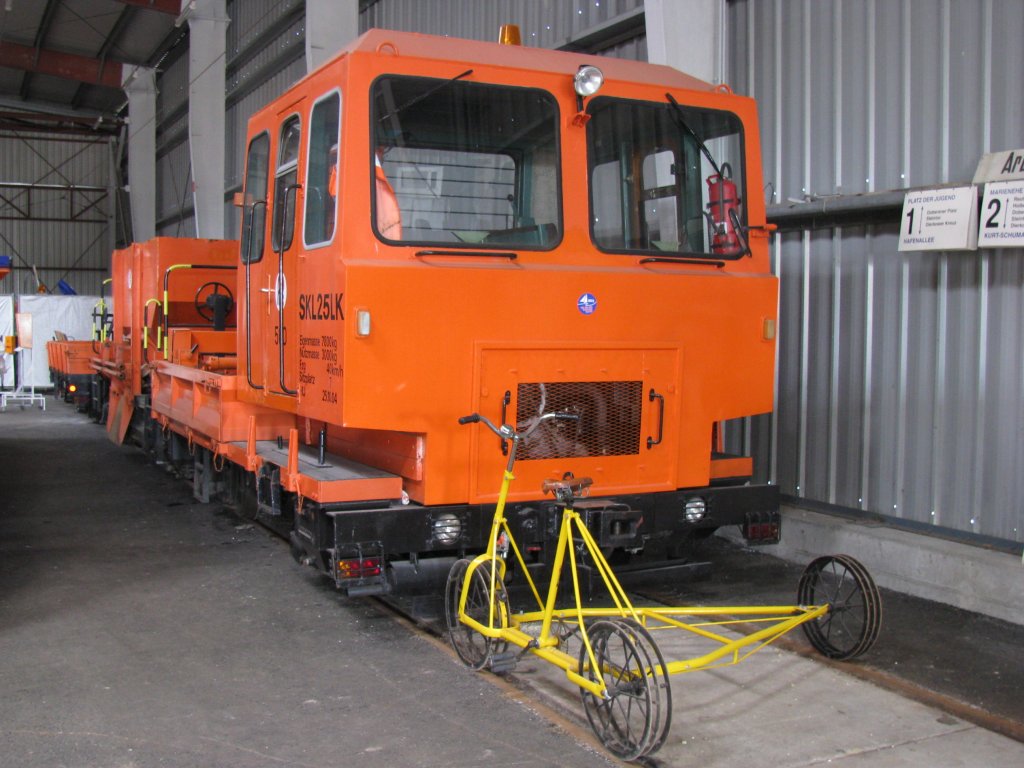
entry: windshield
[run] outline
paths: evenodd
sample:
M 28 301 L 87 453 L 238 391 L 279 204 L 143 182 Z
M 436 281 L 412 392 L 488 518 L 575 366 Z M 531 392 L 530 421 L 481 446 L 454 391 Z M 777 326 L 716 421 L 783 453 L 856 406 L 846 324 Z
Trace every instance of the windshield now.
M 451 80 L 388 76 L 379 79 L 373 87 L 373 224 L 379 238 L 406 243 L 508 247 L 548 249 L 561 240 L 561 224 L 558 159 L 557 106 L 550 94 L 540 90 L 464 82 L 465 73 Z
M 742 228 L 746 222 L 742 123 L 733 113 L 662 103 L 595 97 L 589 106 L 588 138 L 592 236 L 596 245 L 604 251 L 649 253 L 654 255 L 738 258 L 747 251 Z

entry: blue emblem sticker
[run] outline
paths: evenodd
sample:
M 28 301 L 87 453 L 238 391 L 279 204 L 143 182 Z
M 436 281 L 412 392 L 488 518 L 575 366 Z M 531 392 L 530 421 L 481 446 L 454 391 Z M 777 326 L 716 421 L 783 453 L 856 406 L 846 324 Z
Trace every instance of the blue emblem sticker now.
M 581 295 L 578 300 L 577 305 L 580 312 L 585 315 L 589 315 L 594 313 L 597 307 L 597 301 L 596 297 L 588 292 Z

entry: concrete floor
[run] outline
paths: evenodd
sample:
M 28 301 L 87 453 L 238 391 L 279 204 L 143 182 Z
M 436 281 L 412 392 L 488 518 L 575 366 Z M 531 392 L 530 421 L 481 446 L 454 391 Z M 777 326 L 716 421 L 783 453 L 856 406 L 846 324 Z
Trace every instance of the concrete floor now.
M 195 504 L 186 485 L 147 463 L 140 453 L 108 444 L 102 430 L 66 406 L 50 402 L 48 411 L 11 409 L 0 415 L 0 766 L 316 766 L 354 762 L 369 766 L 590 766 L 615 764 L 597 750 L 582 723 L 578 692 L 545 666 L 523 661 L 507 682 L 464 670 L 445 648 L 398 621 L 373 602 L 346 601 L 312 572 L 294 564 L 283 542 L 212 505 Z M 977 725 L 986 721 L 1012 734 L 1024 719 L 1023 627 L 884 591 L 885 622 L 878 646 L 858 665 L 830 666 L 792 651 L 769 649 L 737 667 L 673 677 L 674 713 L 670 739 L 651 765 L 758 766 L 979 766 L 1024 764 L 1024 744 Z M 702 582 L 636 585 L 649 598 L 679 603 L 790 602 L 799 568 L 717 541 L 709 551 L 716 575 Z M 850 670 L 890 687 L 902 683 L 913 695 L 955 705 L 941 711 L 847 674 Z M 546 704 L 538 710 L 522 703 L 535 694 Z M 799 652 L 802 637 L 791 635 L 792 647 Z M 668 654 L 684 650 L 666 640 Z
M 593 766 L 613 764 L 601 754 L 573 739 L 537 713 L 500 694 L 487 676 L 467 672 L 444 648 L 414 632 L 372 602 L 345 600 L 310 571 L 296 565 L 282 541 L 209 505 L 193 504 L 188 486 L 148 464 L 140 453 L 111 446 L 101 428 L 51 399 L 47 411 L 8 409 L 0 422 L 0 767 L 179 767 L 359 766 Z

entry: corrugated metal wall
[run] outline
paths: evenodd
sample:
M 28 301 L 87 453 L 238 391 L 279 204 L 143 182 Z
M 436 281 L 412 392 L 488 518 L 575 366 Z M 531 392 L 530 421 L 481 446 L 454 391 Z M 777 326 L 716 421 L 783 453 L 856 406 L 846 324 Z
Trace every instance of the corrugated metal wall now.
M 40 279 L 53 291 L 61 278 L 80 294 L 96 295 L 106 274 L 112 237 L 109 219 L 113 200 L 108 193 L 111 171 L 111 150 L 109 140 L 4 131 L 0 139 L 0 183 L 46 186 L 31 191 L 9 187 L 0 188 L 0 253 L 10 256 L 15 268 L 0 286 L 4 293 L 36 293 L 36 280 L 28 266 L 37 265 Z M 69 191 L 70 186 L 101 188 L 95 191 Z
M 1024 254 L 1019 250 L 899 254 L 897 221 L 889 225 L 789 232 L 775 238 L 775 257 L 782 283 L 778 409 L 762 445 L 773 444 L 772 472 L 784 493 L 800 498 L 1015 541 L 1024 540 L 1024 288 Z M 1018 0 L 733 0 L 729 5 L 730 84 L 759 100 L 767 200 L 778 202 L 969 180 L 982 153 L 1024 146 L 1024 94 L 1018 84 L 1024 68 L 1024 5 Z
M 643 6 L 643 0 L 498 0 L 486 3 L 472 0 L 377 0 L 361 14 L 360 29 L 380 28 L 419 32 L 480 40 L 496 40 L 501 24 L 519 24 L 524 45 L 553 48 L 563 45 L 569 38 Z

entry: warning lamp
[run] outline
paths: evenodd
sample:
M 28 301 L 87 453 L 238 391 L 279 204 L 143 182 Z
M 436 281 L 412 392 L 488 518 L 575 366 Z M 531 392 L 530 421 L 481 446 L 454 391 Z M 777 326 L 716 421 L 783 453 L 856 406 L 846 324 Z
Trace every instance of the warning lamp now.
M 73 393 L 77 392 L 77 385 L 73 384 L 69 384 L 68 389 L 69 392 L 73 394 Z
M 521 37 L 518 25 L 512 24 L 505 24 L 500 27 L 498 43 L 508 45 L 521 45 Z

